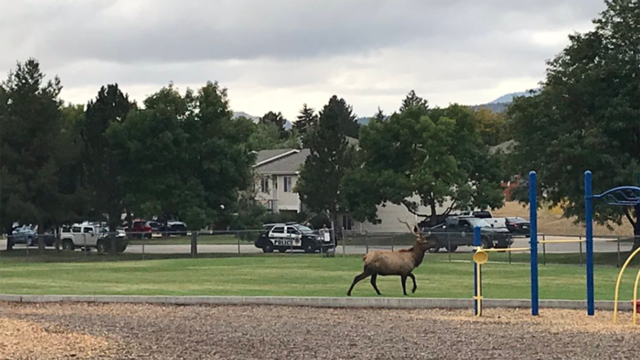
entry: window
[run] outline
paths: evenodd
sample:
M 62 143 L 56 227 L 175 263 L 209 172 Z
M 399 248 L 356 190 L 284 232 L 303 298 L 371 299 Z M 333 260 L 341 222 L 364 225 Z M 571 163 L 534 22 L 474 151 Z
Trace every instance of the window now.
M 269 178 L 267 177 L 265 177 L 261 179 L 261 192 L 264 193 L 268 194 L 270 193 L 269 184 Z
M 79 233 L 81 232 L 81 228 L 79 226 L 75 226 L 72 228 L 72 232 L 75 233 Z
M 288 176 L 287 176 L 283 178 L 284 185 L 283 183 L 284 188 L 284 192 L 292 192 L 292 177 Z
M 352 230 L 353 228 L 353 220 L 350 216 L 346 215 L 343 215 L 342 224 L 343 229 L 346 230 Z
M 284 227 L 282 226 L 278 226 L 273 228 L 272 233 L 284 234 Z
M 291 234 L 298 235 L 299 233 L 300 232 L 293 227 L 287 227 L 287 234 Z
M 93 228 L 89 227 L 84 227 L 83 229 L 83 233 L 93 233 Z

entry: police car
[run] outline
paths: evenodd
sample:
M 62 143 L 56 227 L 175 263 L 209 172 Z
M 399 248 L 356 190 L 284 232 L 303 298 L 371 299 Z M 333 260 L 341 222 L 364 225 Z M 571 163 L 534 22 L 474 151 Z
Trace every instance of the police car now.
M 315 231 L 306 226 L 295 223 L 278 223 L 274 224 L 267 224 L 262 227 L 266 230 L 257 238 L 255 246 L 262 249 L 264 253 L 271 253 L 275 249 L 282 253 L 288 250 L 303 250 L 307 253 L 313 253 L 321 250 L 323 251 L 333 247 L 328 231 Z

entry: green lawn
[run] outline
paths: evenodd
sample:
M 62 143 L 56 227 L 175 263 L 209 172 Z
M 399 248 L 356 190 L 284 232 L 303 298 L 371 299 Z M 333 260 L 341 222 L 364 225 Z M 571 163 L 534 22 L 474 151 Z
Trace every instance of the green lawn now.
M 129 244 L 139 245 L 143 244 L 148 245 L 187 245 L 191 243 L 191 238 L 188 236 L 173 236 L 171 237 L 154 237 L 150 239 L 133 239 L 129 241 Z M 239 239 L 234 235 L 200 235 L 197 240 L 199 245 L 237 245 Z M 248 240 L 240 240 L 240 244 L 253 244 L 254 239 L 252 238 Z
M 27 262 L 5 257 L 0 258 L 0 294 L 39 294 L 174 295 L 309 296 L 344 296 L 354 276 L 360 272 L 362 267 L 361 257 L 349 257 L 323 258 L 318 255 L 261 254 L 243 257 L 219 256 L 209 258 L 133 261 L 71 262 Z M 449 263 L 443 255 L 430 256 L 415 272 L 418 282 L 417 297 L 442 297 L 469 298 L 472 294 L 473 272 L 471 263 L 454 261 Z M 484 295 L 488 298 L 528 298 L 530 289 L 528 264 L 490 263 L 484 266 Z M 539 267 L 540 299 L 585 299 L 585 268 L 575 265 L 548 265 Z M 612 299 L 615 281 L 618 271 L 615 267 L 599 266 L 595 269 L 596 299 Z M 379 277 L 379 287 L 384 296 L 402 296 L 399 277 Z M 630 299 L 635 270 L 630 269 L 623 284 L 621 297 L 625 301 Z M 365 280 L 356 286 L 353 296 L 375 296 L 369 282 Z

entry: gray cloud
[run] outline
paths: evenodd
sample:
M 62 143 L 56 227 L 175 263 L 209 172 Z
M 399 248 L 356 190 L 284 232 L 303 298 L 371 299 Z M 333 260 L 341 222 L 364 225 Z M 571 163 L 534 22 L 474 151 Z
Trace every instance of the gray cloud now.
M 160 86 L 172 80 L 180 84 L 201 84 L 208 80 L 219 80 L 241 95 L 258 93 L 260 89 L 306 91 L 312 96 L 333 92 L 346 94 L 368 107 L 372 96 L 385 102 L 388 96 L 402 97 L 410 88 L 422 89 L 436 97 L 497 88 L 500 84 L 518 79 L 542 79 L 545 61 L 562 49 L 562 41 L 541 42 L 535 39 L 548 33 L 551 37 L 585 28 L 604 6 L 603 0 L 544 0 L 526 1 L 492 0 L 269 0 L 160 0 L 78 1 L 30 0 L 0 4 L 0 68 L 9 70 L 17 60 L 32 56 L 40 59 L 47 71 L 59 73 L 66 88 L 86 88 L 116 81 L 133 86 Z M 301 104 L 291 104 L 292 110 Z

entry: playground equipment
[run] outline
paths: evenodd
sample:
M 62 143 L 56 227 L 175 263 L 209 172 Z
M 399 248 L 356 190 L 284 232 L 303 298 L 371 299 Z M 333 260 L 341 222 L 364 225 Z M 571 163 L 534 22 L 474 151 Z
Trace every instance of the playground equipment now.
M 608 205 L 623 206 L 635 206 L 640 204 L 640 187 L 624 186 L 610 189 L 600 194 L 592 195 L 592 171 L 585 171 L 584 175 L 585 197 L 585 206 L 586 240 L 548 240 L 538 241 L 537 232 L 537 175 L 535 171 L 530 171 L 529 176 L 530 226 L 530 248 L 485 249 L 481 246 L 480 229 L 476 228 L 474 232 L 474 241 L 475 251 L 473 256 L 474 266 L 474 307 L 476 316 L 481 316 L 482 310 L 482 265 L 488 261 L 488 252 L 497 251 L 530 251 L 531 279 L 531 311 L 533 316 L 537 316 L 539 312 L 538 283 L 538 244 L 559 243 L 586 243 L 586 277 L 587 299 L 587 314 L 592 317 L 595 313 L 593 258 L 593 212 L 592 203 L 594 199 L 604 199 Z M 636 255 L 640 253 L 640 248 L 632 253 L 622 267 L 616 283 L 614 311 L 614 324 L 617 320 L 618 298 L 620 281 L 626 268 Z M 638 289 L 640 285 L 640 270 L 636 277 L 634 285 L 633 312 L 633 320 L 635 325 L 638 312 Z
M 628 186 L 624 186 L 611 189 L 599 195 L 591 196 L 594 198 L 603 198 L 609 205 L 626 206 L 636 206 L 640 205 L 640 187 Z M 619 295 L 619 290 L 622 277 L 626 269 L 631 262 L 640 252 L 640 247 L 633 252 L 629 256 L 621 268 L 616 281 L 614 301 L 614 308 L 613 323 L 617 322 Z M 637 318 L 639 309 L 638 302 L 638 288 L 640 284 L 640 269 L 637 274 L 634 282 L 632 308 L 633 308 L 633 325 L 637 325 Z M 591 174 L 589 171 L 588 177 L 589 183 L 591 180 Z M 590 201 L 586 205 L 591 206 Z M 639 177 L 639 184 L 640 182 L 640 175 Z

